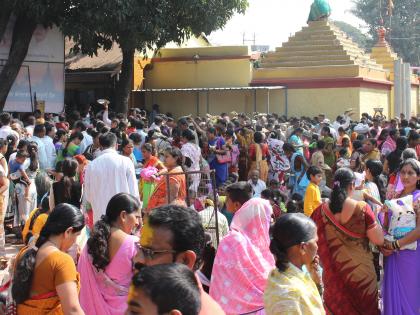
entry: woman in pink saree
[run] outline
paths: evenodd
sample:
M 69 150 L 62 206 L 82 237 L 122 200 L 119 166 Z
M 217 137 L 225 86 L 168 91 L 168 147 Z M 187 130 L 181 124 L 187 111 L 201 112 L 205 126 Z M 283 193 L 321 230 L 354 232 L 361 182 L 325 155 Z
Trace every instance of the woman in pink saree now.
M 90 238 L 83 250 L 78 263 L 78 270 L 81 279 L 80 304 L 85 313 L 91 315 L 123 315 L 127 308 L 127 300 L 129 287 L 133 273 L 133 266 L 132 259 L 137 253 L 138 236 L 130 235 L 140 227 L 141 216 L 139 199 L 125 193 L 120 193 L 111 198 L 106 210 L 106 214 L 95 225 Z
M 269 233 L 272 211 L 272 209 L 268 201 L 258 198 L 253 198 L 246 202 L 242 206 L 235 214 L 231 226 L 231 230 L 225 238 L 220 242 L 214 263 L 210 287 L 210 294 L 219 304 L 227 314 L 265 314 L 263 296 L 265 287 L 269 273 L 274 268 L 275 264 L 274 258 L 269 249 L 270 242 Z

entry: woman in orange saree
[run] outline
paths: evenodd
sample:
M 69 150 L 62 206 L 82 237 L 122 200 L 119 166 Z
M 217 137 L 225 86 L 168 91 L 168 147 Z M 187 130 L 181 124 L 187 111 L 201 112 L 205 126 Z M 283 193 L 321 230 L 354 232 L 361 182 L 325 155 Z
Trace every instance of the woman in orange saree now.
M 12 285 L 12 296 L 16 303 L 18 315 L 61 315 L 65 314 L 84 315 L 78 299 L 79 283 L 79 277 L 72 257 L 66 253 L 74 243 L 84 226 L 84 216 L 79 209 L 65 202 L 56 206 L 49 216 L 34 247 L 27 247 L 21 250 L 16 259 Z
M 154 208 L 172 203 L 180 205 L 186 205 L 185 201 L 186 197 L 186 179 L 184 174 L 178 174 L 183 173 L 182 164 L 182 152 L 177 148 L 172 147 L 165 151 L 165 165 L 168 170 L 166 174 L 169 174 L 169 189 L 167 186 L 167 177 L 164 172 L 157 183 L 151 195 L 145 212 L 148 213 Z
M 154 154 L 154 148 L 152 144 L 146 143 L 141 148 L 143 159 L 144 157 L 143 169 L 150 167 L 154 167 L 160 172 L 165 170 L 165 166 Z M 139 181 L 139 191 L 141 195 L 141 199 L 143 203 L 143 208 L 147 208 L 148 203 L 150 196 L 153 191 L 155 187 L 155 182 L 141 177 Z
M 369 248 L 369 241 L 376 245 L 383 245 L 384 240 L 382 230 L 376 222 L 375 215 L 369 206 L 364 202 L 359 202 L 351 198 L 354 188 L 354 175 L 352 171 L 342 167 L 335 173 L 333 190 L 330 203 L 324 203 L 314 211 L 312 218 L 318 227 L 318 251 L 323 268 L 324 296 L 324 304 L 327 314 L 338 315 L 354 315 L 358 314 L 369 315 L 379 315 L 378 298 L 378 291 L 372 253 Z

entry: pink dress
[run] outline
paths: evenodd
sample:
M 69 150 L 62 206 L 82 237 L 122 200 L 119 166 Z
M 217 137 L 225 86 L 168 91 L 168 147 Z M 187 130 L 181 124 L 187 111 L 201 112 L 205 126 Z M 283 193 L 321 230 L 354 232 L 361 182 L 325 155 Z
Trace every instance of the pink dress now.
M 98 272 L 95 266 L 93 266 L 91 257 L 88 253 L 88 245 L 85 246 L 79 259 L 78 266 L 78 271 L 80 274 L 81 283 L 80 298 L 79 296 L 81 306 L 85 313 L 91 315 L 123 315 L 127 307 L 127 299 L 129 287 L 133 274 L 133 269 L 132 260 L 137 252 L 136 242 L 140 240 L 135 236 L 128 235 L 107 267 L 106 266 L 105 272 L 101 271 Z

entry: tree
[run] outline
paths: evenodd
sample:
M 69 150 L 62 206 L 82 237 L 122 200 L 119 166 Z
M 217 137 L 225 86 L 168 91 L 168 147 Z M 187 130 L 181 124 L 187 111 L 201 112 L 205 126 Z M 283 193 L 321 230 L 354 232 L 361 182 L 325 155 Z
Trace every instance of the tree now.
M 33 33 L 39 23 L 45 27 L 50 27 L 54 24 L 60 24 L 61 20 L 65 14 L 70 4 L 70 0 L 57 1 L 49 0 L 4 0 L 2 3 L 2 10 L 0 13 L 0 41 L 3 37 L 7 26 L 10 22 L 14 22 L 12 40 L 8 58 L 0 73 L 0 111 L 3 110 L 8 94 L 19 72 L 21 66 L 27 54 Z
M 104 47 L 105 50 L 110 49 L 113 43 L 117 43 L 121 48 L 123 57 L 119 82 L 117 88 L 115 110 L 119 112 L 128 112 L 128 102 L 133 74 L 134 55 L 136 50 L 144 52 L 148 49 L 157 49 L 172 41 L 180 43 L 191 35 L 208 34 L 214 30 L 221 28 L 236 12 L 243 13 L 248 5 L 246 0 L 105 0 L 72 0 L 73 5 L 63 25 L 63 30 L 65 34 L 73 39 L 75 43 L 74 51 L 91 55 L 96 54 L 99 47 Z
M 373 39 L 374 44 L 377 40 L 377 30 L 381 23 L 381 15 L 383 18 L 384 25 L 388 30 L 387 39 L 393 48 L 405 61 L 415 65 L 420 65 L 420 19 L 419 21 L 420 4 L 420 0 L 403 0 L 393 1 L 394 6 L 391 18 L 387 15 L 388 11 L 388 1 L 382 1 L 382 7 L 379 0 L 353 0 L 355 5 L 352 12 L 355 16 L 365 21 L 369 28 L 369 33 Z
M 357 28 L 345 22 L 341 21 L 333 21 L 333 23 L 337 26 L 361 48 L 365 50 L 368 48 L 368 41 L 369 41 L 368 37 L 364 34 Z

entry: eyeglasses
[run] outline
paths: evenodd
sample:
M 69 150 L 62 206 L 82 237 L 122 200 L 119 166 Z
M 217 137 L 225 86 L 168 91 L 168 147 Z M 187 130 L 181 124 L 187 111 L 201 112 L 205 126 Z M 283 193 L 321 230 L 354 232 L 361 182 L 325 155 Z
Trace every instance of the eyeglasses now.
M 155 256 L 161 254 L 169 253 L 174 254 L 178 252 L 174 250 L 168 250 L 170 249 L 164 250 L 154 250 L 144 247 L 137 243 L 136 244 L 137 248 L 141 251 L 146 259 L 152 260 L 156 258 Z

